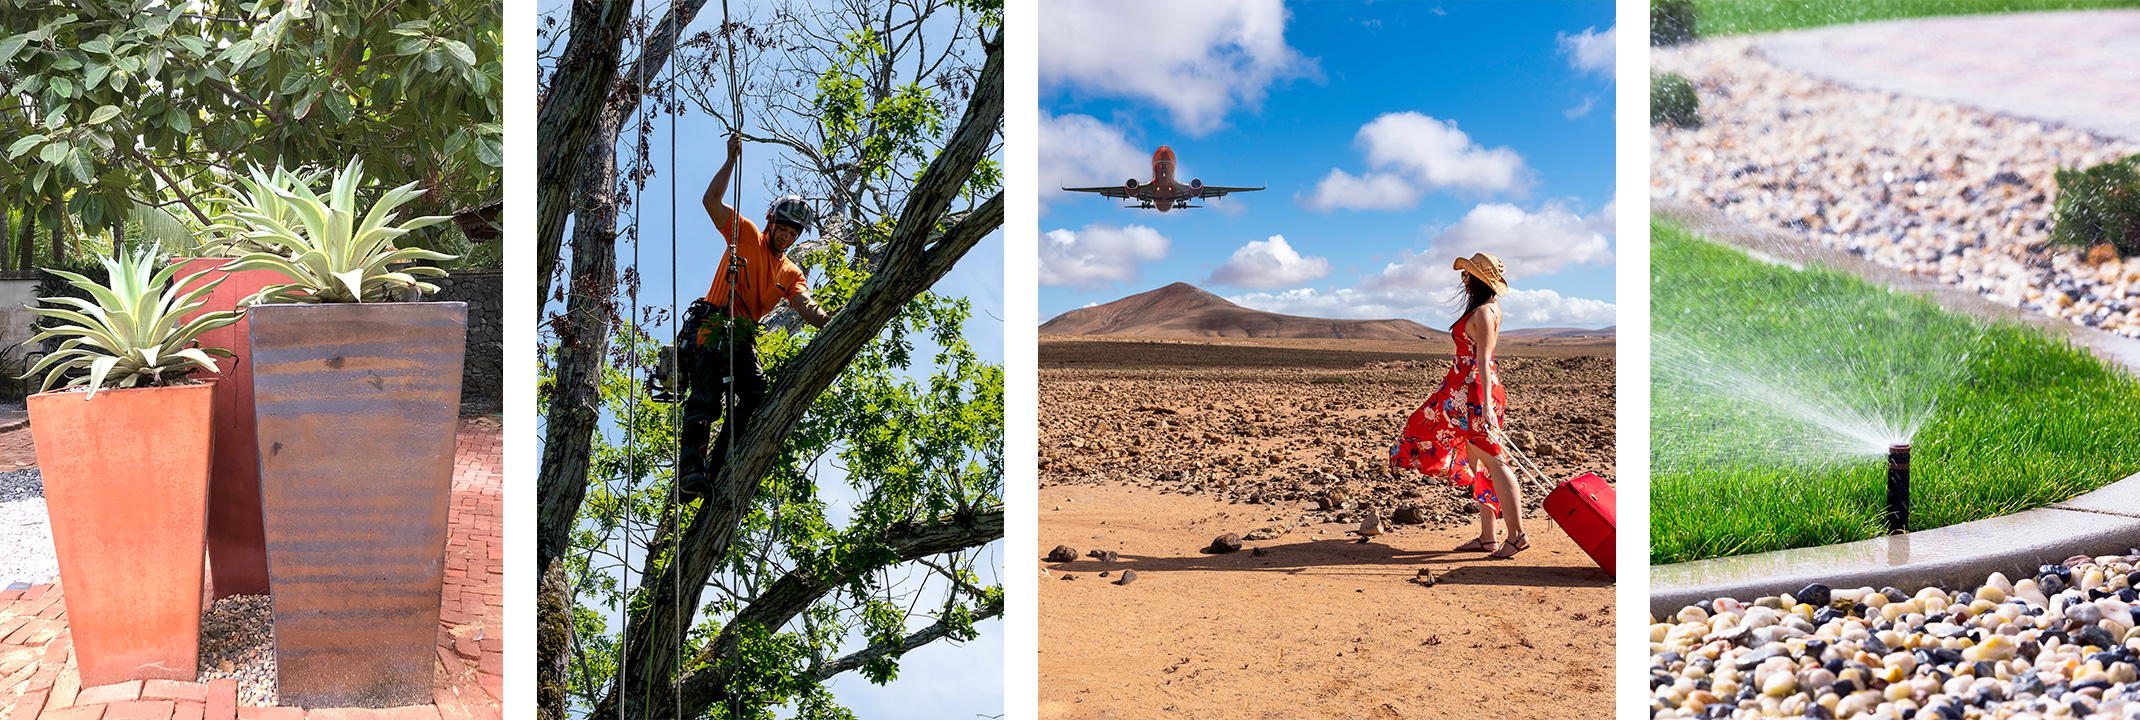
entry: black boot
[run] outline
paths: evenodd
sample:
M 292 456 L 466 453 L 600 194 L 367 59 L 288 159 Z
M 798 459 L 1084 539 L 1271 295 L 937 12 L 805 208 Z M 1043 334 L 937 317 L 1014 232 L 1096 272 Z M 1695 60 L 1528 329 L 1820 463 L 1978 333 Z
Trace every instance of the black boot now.
M 709 432 L 708 423 L 686 421 L 682 433 L 682 454 L 678 468 L 677 487 L 680 502 L 686 503 L 706 498 L 712 490 L 712 480 L 705 463 L 706 443 Z

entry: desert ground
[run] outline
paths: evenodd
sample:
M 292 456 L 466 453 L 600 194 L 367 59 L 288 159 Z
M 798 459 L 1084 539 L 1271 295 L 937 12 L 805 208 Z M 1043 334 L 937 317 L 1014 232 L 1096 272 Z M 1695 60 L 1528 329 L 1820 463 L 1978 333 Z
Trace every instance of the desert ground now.
M 1477 533 L 1470 498 L 1435 479 L 1386 472 L 1388 449 L 1407 416 L 1433 389 L 1451 362 L 1449 341 L 1043 336 L 1040 349 L 1040 613 L 1041 718 L 1599 717 L 1611 714 L 1613 586 L 1582 550 L 1537 510 L 1541 492 L 1527 490 L 1525 521 L 1533 547 L 1510 561 L 1448 551 Z M 1614 477 L 1614 347 L 1610 339 L 1504 338 L 1498 360 L 1508 394 L 1510 432 L 1556 482 L 1586 471 Z M 1363 545 L 1352 532 L 1369 511 L 1406 521 Z M 1208 553 L 1214 538 L 1231 532 L 1245 538 L 1238 552 Z M 1071 563 L 1046 560 L 1059 544 L 1076 552 Z

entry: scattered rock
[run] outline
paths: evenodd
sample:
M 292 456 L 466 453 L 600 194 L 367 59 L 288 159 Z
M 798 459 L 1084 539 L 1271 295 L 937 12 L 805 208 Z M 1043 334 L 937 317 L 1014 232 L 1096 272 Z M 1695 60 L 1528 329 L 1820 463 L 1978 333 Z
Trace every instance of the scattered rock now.
M 1242 539 L 1234 533 L 1227 533 L 1216 537 L 1206 549 L 1206 553 L 1221 554 L 1237 551 L 1242 547 Z
M 1274 551 L 1261 547 L 1257 547 L 1252 550 L 1252 556 L 1261 557 L 1269 554 Z
M 1423 507 L 1416 505 L 1407 505 L 1398 509 L 1393 515 L 1392 520 L 1398 523 L 1414 525 L 1425 524 L 1428 520 L 1428 515 Z
M 1072 548 L 1066 545 L 1057 545 L 1050 553 L 1047 557 L 1048 562 L 1063 563 L 1075 562 L 1079 557 L 1077 552 Z
M 1126 585 L 1134 582 L 1137 578 L 1137 573 L 1133 570 L 1124 570 L 1119 580 L 1112 584 L 1121 585 Z
M 1289 529 L 1282 526 L 1267 526 L 1253 531 L 1244 537 L 1245 540 L 1256 541 L 1274 539 L 1287 533 Z

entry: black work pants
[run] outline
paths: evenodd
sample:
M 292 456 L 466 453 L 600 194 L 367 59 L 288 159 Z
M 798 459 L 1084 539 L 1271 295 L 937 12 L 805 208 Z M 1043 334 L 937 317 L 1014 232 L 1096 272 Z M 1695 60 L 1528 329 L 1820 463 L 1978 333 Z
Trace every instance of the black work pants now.
M 684 405 L 684 419 L 680 439 L 683 445 L 681 475 L 692 475 L 699 470 L 707 480 L 704 484 L 686 482 L 681 489 L 686 498 L 704 497 L 710 490 L 710 479 L 724 467 L 729 446 L 743 419 L 749 418 L 763 402 L 768 384 L 755 350 L 755 323 L 748 320 L 734 320 L 724 324 L 721 318 L 709 318 L 710 331 L 700 335 L 708 341 L 700 344 L 691 359 L 690 390 Z M 723 415 L 726 390 L 731 376 L 736 382 L 736 406 L 710 449 L 706 445 L 711 424 Z M 735 371 L 731 373 L 731 357 Z

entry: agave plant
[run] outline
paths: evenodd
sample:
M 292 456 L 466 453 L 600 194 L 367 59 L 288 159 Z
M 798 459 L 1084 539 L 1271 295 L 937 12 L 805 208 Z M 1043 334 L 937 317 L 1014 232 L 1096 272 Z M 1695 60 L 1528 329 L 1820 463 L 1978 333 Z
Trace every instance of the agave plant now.
M 234 200 L 229 212 L 251 228 L 242 234 L 248 242 L 273 249 L 248 253 L 222 268 L 230 272 L 259 269 L 278 271 L 292 282 L 267 286 L 246 304 L 389 301 L 404 291 L 436 292 L 439 288 L 416 278 L 447 276 L 443 269 L 421 265 L 395 271 L 392 266 L 419 260 L 450 260 L 456 257 L 420 248 L 395 248 L 392 242 L 409 232 L 450 220 L 449 216 L 416 217 L 396 227 L 389 226 L 395 208 L 421 194 L 414 182 L 387 191 L 358 219 L 356 191 L 363 181 L 361 160 L 353 160 L 334 176 L 326 197 L 315 194 L 304 182 L 291 183 L 287 189 L 271 184 L 255 188 L 271 193 L 280 204 L 266 208 Z
M 248 176 L 237 177 L 237 186 L 222 185 L 229 198 L 211 201 L 222 208 L 214 223 L 200 233 L 201 242 L 192 250 L 197 257 L 238 257 L 255 252 L 274 252 L 276 247 L 253 240 L 254 227 L 239 210 L 245 210 L 287 227 L 301 222 L 281 195 L 292 193 L 298 188 L 307 186 L 325 171 L 317 171 L 301 176 L 280 167 L 271 173 L 257 166 L 248 169 Z
M 24 344 L 31 344 L 58 337 L 67 338 L 56 351 L 42 359 L 20 377 L 27 378 L 46 371 L 43 390 L 49 390 L 73 369 L 86 368 L 89 374 L 67 381 L 67 388 L 87 384 L 91 398 L 99 388 L 169 385 L 200 369 L 219 373 L 213 358 L 233 356 L 227 349 L 198 347 L 195 341 L 201 333 L 233 324 L 242 313 L 229 311 L 208 312 L 182 323 L 183 317 L 205 306 L 205 296 L 223 281 L 219 278 L 183 293 L 172 279 L 182 266 L 164 264 L 154 248 L 136 252 L 122 260 L 106 258 L 101 261 L 111 277 L 108 287 L 70 271 L 48 270 L 89 293 L 94 302 L 70 297 L 45 298 L 32 312 L 72 324 L 48 327 Z

